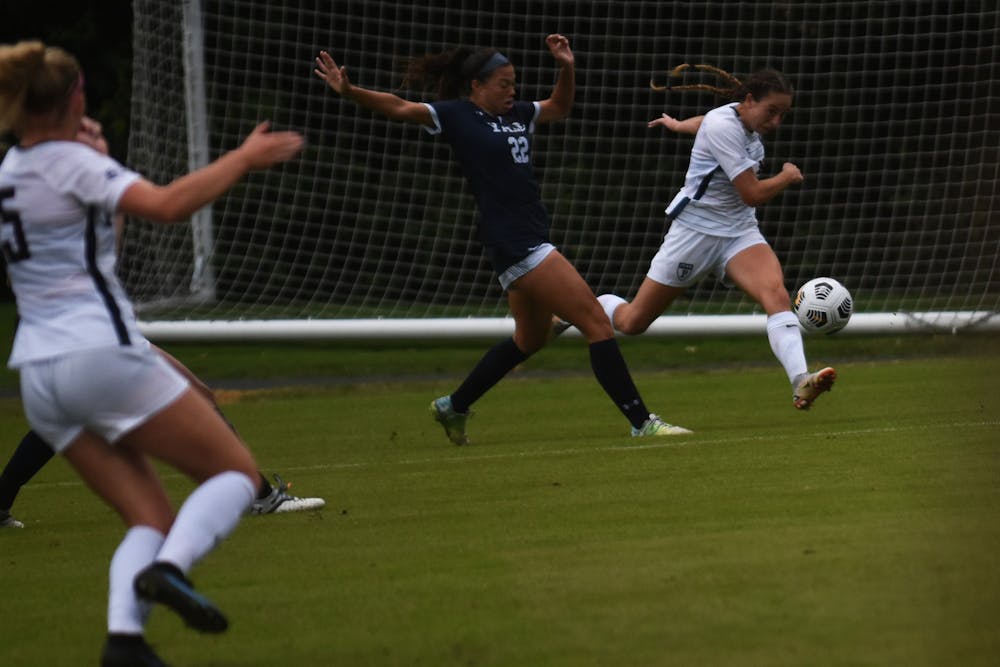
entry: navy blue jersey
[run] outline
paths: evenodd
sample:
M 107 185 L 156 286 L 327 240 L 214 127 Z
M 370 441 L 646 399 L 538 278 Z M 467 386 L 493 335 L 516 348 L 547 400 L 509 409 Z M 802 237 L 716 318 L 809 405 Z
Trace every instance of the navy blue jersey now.
M 478 206 L 478 235 L 494 268 L 498 274 L 527 255 L 534 247 L 549 241 L 550 219 L 541 199 L 539 186 L 530 163 L 531 140 L 540 106 L 532 102 L 515 102 L 509 113 L 495 118 L 467 99 L 455 99 L 427 103 L 436 126 L 426 129 L 433 134 L 441 134 L 450 145 L 469 182 Z

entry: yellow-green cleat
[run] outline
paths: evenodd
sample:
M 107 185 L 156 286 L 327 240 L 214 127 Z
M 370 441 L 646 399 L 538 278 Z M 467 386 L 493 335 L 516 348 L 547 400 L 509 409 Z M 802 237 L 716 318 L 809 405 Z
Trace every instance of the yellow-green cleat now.
M 455 411 L 452 405 L 450 396 L 444 396 L 434 400 L 431 404 L 430 410 L 435 420 L 442 425 L 449 440 L 457 445 L 465 445 L 470 443 L 465 431 L 466 422 L 471 413 L 462 413 Z
M 650 414 L 648 418 L 640 428 L 632 427 L 631 434 L 634 437 L 659 436 L 681 435 L 692 434 L 693 431 L 680 426 L 670 424 L 664 421 L 655 414 Z

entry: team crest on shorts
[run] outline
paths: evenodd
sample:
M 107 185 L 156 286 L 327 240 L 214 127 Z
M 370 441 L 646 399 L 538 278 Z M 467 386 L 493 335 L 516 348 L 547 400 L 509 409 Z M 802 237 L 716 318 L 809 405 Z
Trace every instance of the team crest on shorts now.
M 676 274 L 679 280 L 686 280 L 691 274 L 694 268 L 693 264 L 681 262 L 682 263 L 678 263 Z

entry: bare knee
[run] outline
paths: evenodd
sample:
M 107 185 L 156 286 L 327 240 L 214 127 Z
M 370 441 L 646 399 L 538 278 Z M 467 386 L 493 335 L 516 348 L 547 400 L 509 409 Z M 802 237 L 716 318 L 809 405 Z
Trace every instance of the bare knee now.
M 614 312 L 615 324 L 615 329 L 621 333 L 628 335 L 638 335 L 644 333 L 654 320 L 644 313 L 638 312 L 630 302 L 619 306 Z

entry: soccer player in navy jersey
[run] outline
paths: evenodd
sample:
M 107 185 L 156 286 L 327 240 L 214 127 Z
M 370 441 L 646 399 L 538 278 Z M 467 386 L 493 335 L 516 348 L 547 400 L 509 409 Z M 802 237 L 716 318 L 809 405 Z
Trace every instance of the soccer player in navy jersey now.
M 507 296 L 516 327 L 513 336 L 490 349 L 455 391 L 432 402 L 431 412 L 454 444 L 468 444 L 465 428 L 471 405 L 515 367 L 544 346 L 551 337 L 553 314 L 578 328 L 589 344 L 591 365 L 599 383 L 629 421 L 634 436 L 686 434 L 692 431 L 666 423 L 648 410 L 634 384 L 606 316 L 589 286 L 550 241 L 550 222 L 531 164 L 532 138 L 537 125 L 564 119 L 570 112 L 575 94 L 574 57 L 566 37 L 553 33 L 545 41 L 561 72 L 548 99 L 532 102 L 515 100 L 515 69 L 507 57 L 495 49 L 458 48 L 412 60 L 407 71 L 407 84 L 437 89 L 436 101 L 425 103 L 408 101 L 394 94 L 365 89 L 352 84 L 345 72 L 325 50 L 316 58 L 315 74 L 340 96 L 388 118 L 421 125 L 432 135 L 441 135 L 448 142 L 469 183 L 478 207 L 478 236 Z

